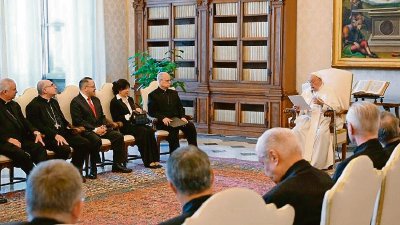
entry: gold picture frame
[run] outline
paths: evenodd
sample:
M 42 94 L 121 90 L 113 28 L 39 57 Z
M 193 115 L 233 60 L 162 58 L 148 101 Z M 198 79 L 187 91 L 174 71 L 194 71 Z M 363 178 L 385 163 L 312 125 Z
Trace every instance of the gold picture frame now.
M 389 4 L 387 0 L 334 0 L 333 29 L 332 67 L 359 67 L 382 68 L 400 68 L 400 3 L 393 2 Z

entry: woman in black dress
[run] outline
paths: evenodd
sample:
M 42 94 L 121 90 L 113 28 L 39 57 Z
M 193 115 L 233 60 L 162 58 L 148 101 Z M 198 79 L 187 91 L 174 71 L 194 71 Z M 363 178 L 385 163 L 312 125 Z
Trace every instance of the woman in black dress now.
M 115 96 L 110 103 L 110 109 L 112 117 L 115 122 L 121 121 L 123 125 L 120 129 L 121 134 L 134 135 L 136 144 L 140 153 L 145 167 L 152 168 L 158 168 L 162 167 L 159 163 L 160 157 L 155 138 L 154 130 L 150 127 L 146 125 L 137 125 L 131 122 L 131 117 L 134 111 L 141 113 L 142 111 L 141 107 L 137 104 L 135 104 L 133 98 L 129 96 L 130 90 L 130 85 L 128 81 L 124 79 L 120 79 L 117 81 L 113 82 L 113 92 Z

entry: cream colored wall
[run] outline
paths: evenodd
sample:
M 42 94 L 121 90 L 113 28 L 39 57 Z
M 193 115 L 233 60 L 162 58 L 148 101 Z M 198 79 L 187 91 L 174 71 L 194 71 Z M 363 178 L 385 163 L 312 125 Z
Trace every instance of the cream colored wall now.
M 297 49 L 296 53 L 297 59 L 296 85 L 299 92 L 301 91 L 301 84 L 305 82 L 309 73 L 318 70 L 331 67 L 332 52 L 331 54 L 332 44 L 333 4 L 333 1 L 340 1 L 338 0 L 297 0 Z M 354 76 L 354 81 L 365 79 L 387 80 L 391 82 L 391 83 L 385 95 L 385 98 L 400 100 L 400 93 L 396 89 L 400 84 L 400 70 L 357 69 L 347 69 L 353 72 Z

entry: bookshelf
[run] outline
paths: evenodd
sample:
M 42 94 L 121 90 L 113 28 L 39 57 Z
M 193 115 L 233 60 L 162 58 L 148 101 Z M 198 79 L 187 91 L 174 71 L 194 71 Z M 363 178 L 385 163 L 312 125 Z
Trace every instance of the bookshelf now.
M 187 115 L 194 116 L 198 132 L 229 135 L 235 135 L 258 136 L 268 128 L 280 126 L 287 126 L 287 119 L 282 110 L 290 105 L 287 95 L 296 94 L 296 57 L 296 19 L 297 0 L 144 0 L 135 0 L 133 4 L 135 11 L 136 31 L 135 47 L 139 52 L 145 49 L 158 58 L 165 50 L 175 49 L 184 51 L 181 56 L 173 59 L 178 65 L 175 74 L 175 78 L 186 82 L 187 92 L 179 92 Z

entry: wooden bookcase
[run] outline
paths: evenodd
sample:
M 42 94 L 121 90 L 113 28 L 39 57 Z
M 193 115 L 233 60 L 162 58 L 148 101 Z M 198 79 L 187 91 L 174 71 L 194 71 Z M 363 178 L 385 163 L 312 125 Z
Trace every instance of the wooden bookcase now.
M 175 73 L 175 79 L 185 80 L 187 87 L 187 92 L 180 93 L 187 114 L 193 114 L 198 132 L 218 134 L 258 136 L 268 128 L 280 126 L 287 126 L 287 119 L 283 113 L 283 109 L 290 105 L 286 95 L 295 94 L 296 79 L 295 75 L 296 69 L 296 0 L 181 0 L 135 0 L 133 5 L 135 9 L 136 40 L 135 46 L 137 51 L 148 50 L 153 56 L 162 57 L 163 52 L 173 49 L 180 49 L 184 51 L 182 58 L 174 58 L 179 67 Z

